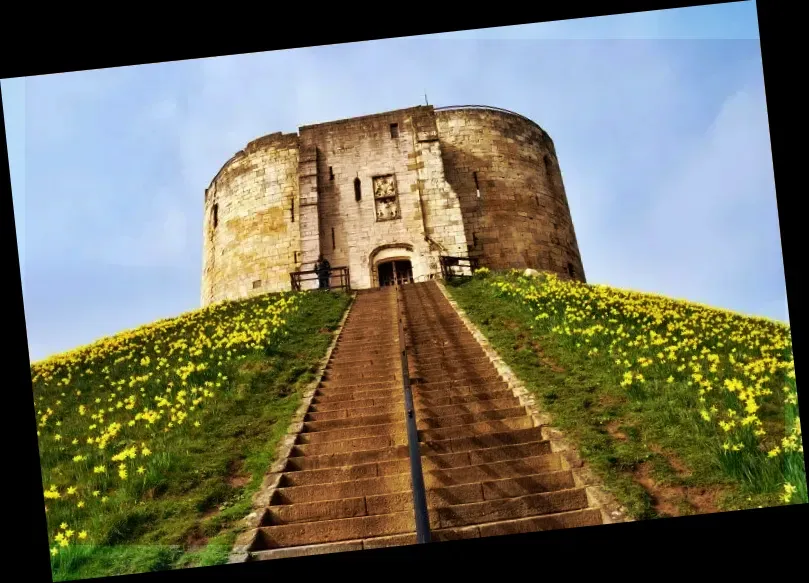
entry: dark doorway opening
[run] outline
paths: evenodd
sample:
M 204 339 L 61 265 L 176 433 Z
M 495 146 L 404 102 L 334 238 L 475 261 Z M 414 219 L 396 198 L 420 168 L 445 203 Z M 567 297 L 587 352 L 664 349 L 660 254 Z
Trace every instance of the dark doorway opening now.
M 394 285 L 398 282 L 400 284 L 412 283 L 413 279 L 412 272 L 412 266 L 410 260 L 391 260 L 377 265 L 379 287 L 382 287 Z

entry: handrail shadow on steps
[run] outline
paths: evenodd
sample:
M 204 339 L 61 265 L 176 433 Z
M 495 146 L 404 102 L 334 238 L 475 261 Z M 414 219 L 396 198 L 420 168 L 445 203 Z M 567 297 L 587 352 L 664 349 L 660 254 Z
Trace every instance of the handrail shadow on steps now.
M 401 284 L 395 284 L 397 312 L 399 345 L 401 360 L 405 407 L 411 477 L 416 525 L 417 543 L 430 543 L 431 539 L 425 489 L 418 434 L 409 373 L 407 347 L 404 331 L 404 308 L 402 298 Z

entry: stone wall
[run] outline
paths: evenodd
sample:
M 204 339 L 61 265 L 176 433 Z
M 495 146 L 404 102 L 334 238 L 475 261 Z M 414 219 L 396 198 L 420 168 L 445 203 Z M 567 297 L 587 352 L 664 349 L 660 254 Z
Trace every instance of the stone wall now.
M 424 279 L 437 272 L 438 245 L 433 248 L 425 238 L 425 223 L 437 242 L 453 251 L 466 246 L 458 201 L 444 183 L 435 125 L 430 109 L 418 107 L 399 111 L 308 126 L 300 128 L 301 148 L 317 148 L 317 154 L 320 231 L 320 250 L 333 266 L 349 266 L 352 288 L 366 288 L 377 284 L 374 261 L 396 257 L 407 258 L 412 262 L 414 279 Z
M 585 277 L 555 150 L 549 136 L 534 123 L 516 114 L 481 108 L 436 110 L 437 123 L 447 180 L 460 199 L 469 253 L 480 258 L 481 264 L 493 269 L 530 268 L 554 271 L 566 276 L 572 271 L 575 278 L 584 281 Z
M 205 194 L 205 206 L 202 293 L 202 305 L 225 299 L 242 298 L 257 294 L 285 290 L 290 288 L 290 271 L 295 271 L 295 260 L 300 251 L 298 172 L 298 138 L 296 134 L 286 135 L 278 133 L 261 138 L 251 143 L 228 162 L 214 179 Z

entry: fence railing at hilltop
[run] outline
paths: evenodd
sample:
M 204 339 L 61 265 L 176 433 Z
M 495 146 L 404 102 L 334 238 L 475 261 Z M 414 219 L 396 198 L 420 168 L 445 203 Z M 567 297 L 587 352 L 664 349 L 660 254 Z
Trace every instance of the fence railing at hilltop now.
M 479 265 L 479 259 L 475 257 L 445 256 L 439 256 L 442 276 L 445 280 L 449 280 L 460 277 L 468 277 L 472 276 Z
M 305 270 L 307 271 L 290 272 L 292 290 L 297 291 L 313 289 L 318 289 L 320 286 L 318 270 Z M 347 292 L 351 292 L 350 279 L 350 274 L 348 266 L 330 267 L 328 278 L 329 289 L 341 289 Z

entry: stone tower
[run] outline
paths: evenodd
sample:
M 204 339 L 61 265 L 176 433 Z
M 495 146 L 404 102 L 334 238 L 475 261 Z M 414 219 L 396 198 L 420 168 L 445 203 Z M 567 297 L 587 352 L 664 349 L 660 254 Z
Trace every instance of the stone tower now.
M 333 266 L 348 266 L 352 289 L 379 286 L 386 265 L 393 261 L 406 266 L 415 282 L 440 276 L 439 255 L 478 257 L 480 265 L 494 269 L 535 268 L 586 281 L 553 141 L 536 123 L 515 113 L 486 106 L 418 107 L 302 127 L 297 134 L 271 134 L 253 141 L 223 165 L 205 192 L 202 304 L 291 289 L 290 272 L 311 269 L 321 252 Z

